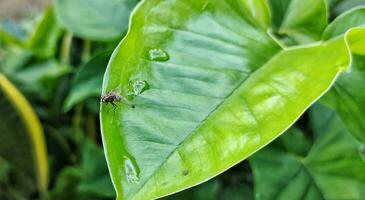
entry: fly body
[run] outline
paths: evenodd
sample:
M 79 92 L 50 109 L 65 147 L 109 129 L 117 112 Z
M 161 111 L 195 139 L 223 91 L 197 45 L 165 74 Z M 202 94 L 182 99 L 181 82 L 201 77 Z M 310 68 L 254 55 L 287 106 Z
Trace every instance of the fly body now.
M 118 93 L 113 91 L 111 92 L 110 92 L 106 94 L 101 96 L 101 99 L 102 103 L 108 104 L 110 103 L 114 108 L 115 111 L 116 107 L 115 101 L 116 102 L 121 102 L 123 99 L 125 102 L 125 98 Z M 131 105 L 132 108 L 134 108 L 134 105 Z

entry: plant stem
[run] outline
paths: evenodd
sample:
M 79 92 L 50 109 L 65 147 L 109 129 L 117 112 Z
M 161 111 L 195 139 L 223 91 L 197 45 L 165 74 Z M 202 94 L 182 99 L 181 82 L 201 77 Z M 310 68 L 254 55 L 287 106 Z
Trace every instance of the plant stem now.
M 87 133 L 90 138 L 95 141 L 96 139 L 96 135 L 97 135 L 95 119 L 93 115 L 92 114 L 88 114 L 86 120 L 86 127 Z
M 61 52 L 61 62 L 64 64 L 70 64 L 70 55 L 72 43 L 73 34 L 71 32 L 67 32 L 64 36 L 62 41 Z
M 81 144 L 82 142 L 83 137 L 82 134 L 81 122 L 82 122 L 83 104 L 81 103 L 76 106 L 75 113 L 72 120 L 74 133 L 75 141 L 77 144 Z
M 84 40 L 83 45 L 83 49 L 82 56 L 81 58 L 83 63 L 87 61 L 90 57 L 91 54 L 92 44 L 90 40 Z

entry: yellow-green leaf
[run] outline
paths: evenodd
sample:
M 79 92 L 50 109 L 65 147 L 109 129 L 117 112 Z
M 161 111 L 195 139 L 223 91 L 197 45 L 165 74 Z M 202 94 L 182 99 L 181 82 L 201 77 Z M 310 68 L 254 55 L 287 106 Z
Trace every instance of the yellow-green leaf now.
M 25 98 L 5 76 L 0 73 L 0 106 L 1 114 L 0 118 L 2 122 L 0 128 L 0 138 L 2 138 L 3 143 L 0 148 L 0 156 L 13 166 L 17 170 L 24 174 L 27 178 L 35 181 L 39 192 L 43 195 L 46 193 L 48 185 L 48 167 L 47 154 L 43 130 L 39 120 L 28 101 Z

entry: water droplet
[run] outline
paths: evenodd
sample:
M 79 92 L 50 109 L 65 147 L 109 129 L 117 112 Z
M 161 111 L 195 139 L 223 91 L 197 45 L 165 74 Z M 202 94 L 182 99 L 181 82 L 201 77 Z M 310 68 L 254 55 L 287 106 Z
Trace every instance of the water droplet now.
M 138 184 L 139 182 L 139 170 L 137 166 L 136 166 L 132 160 L 125 156 L 124 159 L 124 170 L 127 181 L 134 184 Z
M 169 56 L 167 52 L 159 48 L 151 48 L 150 50 L 149 48 L 148 54 L 149 60 L 153 61 L 157 61 L 162 62 L 167 61 L 169 60 Z
M 149 83 L 148 85 L 147 81 L 143 80 L 135 80 L 137 81 L 133 81 L 133 92 L 135 95 L 139 95 L 148 89 L 149 89 Z

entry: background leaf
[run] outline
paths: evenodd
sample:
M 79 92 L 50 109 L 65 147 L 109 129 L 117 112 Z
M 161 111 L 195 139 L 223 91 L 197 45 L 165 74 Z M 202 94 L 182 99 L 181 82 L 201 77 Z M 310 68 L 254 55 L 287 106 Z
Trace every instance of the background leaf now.
M 365 170 L 365 163 L 362 159 L 359 153 L 359 144 L 346 130 L 343 124 L 336 116 L 332 115 L 333 116 L 323 128 L 320 135 L 314 143 L 310 151 L 304 156 L 298 155 L 292 151 L 286 152 L 275 148 L 269 147 L 260 151 L 250 158 L 253 169 L 255 182 L 255 191 L 257 199 L 309 199 L 313 200 L 320 199 L 363 199 L 365 194 L 363 190 L 365 186 L 365 175 L 361 172 Z M 328 115 L 329 109 L 322 110 L 316 113 L 314 121 Z M 283 134 L 283 138 L 287 137 L 292 133 L 287 133 Z M 318 105 L 311 109 L 316 110 Z M 296 142 L 303 142 L 306 140 L 300 140 Z
M 103 73 L 104 73 L 112 51 L 107 50 L 98 54 L 88 62 L 81 66 L 76 75 L 75 74 L 75 79 L 70 93 L 65 102 L 64 109 L 66 111 L 70 110 L 74 105 L 91 97 L 100 97 L 102 89 Z
M 354 44 L 358 43 L 361 45 L 352 45 L 352 51 L 361 55 L 354 54 L 352 62 L 353 66 L 349 72 L 340 76 L 331 90 L 321 101 L 323 103 L 330 106 L 336 110 L 341 118 L 354 136 L 362 142 L 365 143 L 365 106 L 363 102 L 365 101 L 365 88 L 363 83 L 365 82 L 365 60 L 364 53 L 365 49 L 362 43 L 364 40 L 362 34 L 356 37 Z M 328 39 L 342 35 L 351 27 L 364 27 L 365 23 L 365 7 L 359 7 L 341 15 L 332 22 L 326 29 L 323 36 L 324 39 Z
M 57 46 L 60 38 L 63 32 L 63 30 L 61 26 L 57 20 L 54 14 L 53 8 L 49 7 L 46 11 L 37 25 L 35 30 L 32 34 L 27 41 L 28 48 L 30 48 L 33 53 L 37 56 L 42 57 L 46 57 L 48 58 L 54 56 L 57 50 Z
M 365 82 L 365 56 L 355 56 L 354 65 L 351 70 L 350 74 L 345 74 L 339 77 L 334 86 L 330 91 L 321 101 L 323 103 L 330 106 L 336 110 L 343 121 L 353 135 L 363 143 L 365 143 L 365 101 L 365 88 L 363 83 Z
M 1 41 L 8 44 L 14 44 L 20 46 L 25 46 L 24 41 L 26 37 L 26 33 L 12 20 L 11 19 L 7 19 L 5 20 L 1 20 L 0 23 L 0 41 Z
M 276 32 L 281 37 L 290 37 L 286 39 L 294 40 L 295 43 L 308 43 L 320 40 L 322 33 L 327 25 L 327 9 L 325 0 L 308 0 L 304 1 L 300 0 L 269 0 L 273 21 L 273 27 Z
M 87 138 L 82 146 L 82 154 L 81 158 L 82 160 L 79 166 L 70 167 L 66 167 L 60 174 L 57 178 L 56 186 L 50 193 L 51 198 L 59 200 L 72 198 L 73 199 L 84 200 L 91 199 L 95 200 L 116 197 L 113 189 L 102 149 L 95 144 Z
M 25 27 L 20 25 L 17 25 L 16 22 L 9 20 L 3 22 L 3 27 L 0 26 L 0 41 L 4 42 L 11 46 L 17 46 L 23 48 L 29 49 L 34 55 L 40 58 L 49 58 L 56 55 L 57 48 L 60 37 L 62 36 L 63 30 L 56 18 L 52 7 L 49 7 L 45 12 L 39 19 L 33 20 L 29 20 L 31 24 L 35 23 L 36 24 L 35 28 L 31 27 L 32 31 L 27 31 Z
M 327 40 L 343 34 L 351 28 L 354 27 L 364 27 L 365 25 L 365 7 L 359 7 L 344 13 L 341 15 L 328 25 L 324 33 L 323 34 L 323 39 Z
M 362 0 L 327 0 L 328 4 L 332 14 L 332 16 L 336 16 L 341 14 L 357 6 L 361 6 L 365 5 L 365 2 Z
M 106 1 L 94 0 L 55 0 L 56 14 L 63 25 L 77 36 L 93 40 L 107 41 L 120 38 L 128 26 L 128 18 L 131 10 L 137 2 L 137 0 L 110 0 Z
M 31 94 L 35 94 L 40 97 L 46 100 L 51 98 L 54 92 L 54 91 L 58 84 L 58 80 L 63 76 L 70 73 L 73 70 L 70 66 L 58 63 L 58 61 L 54 60 L 50 60 L 48 61 L 39 63 L 35 63 L 23 69 L 16 71 L 16 73 L 12 74 L 11 77 L 19 86 L 22 90 L 26 92 Z

